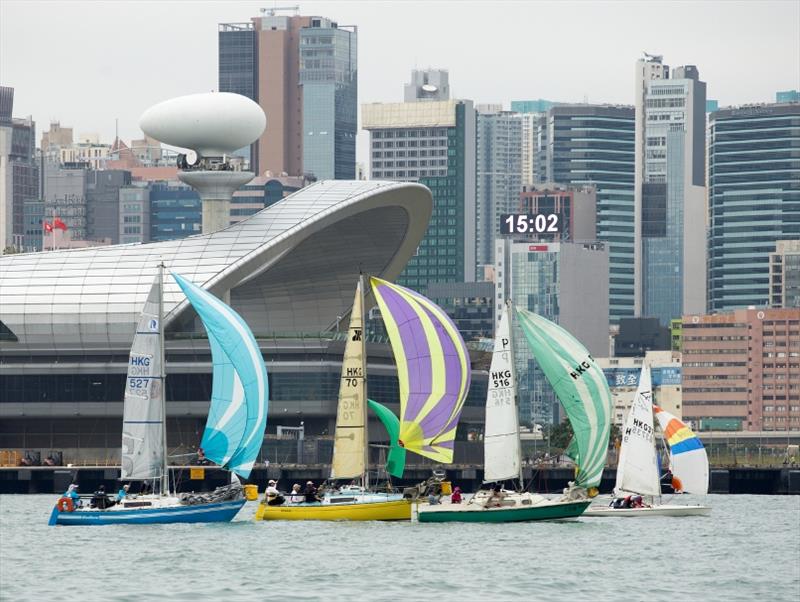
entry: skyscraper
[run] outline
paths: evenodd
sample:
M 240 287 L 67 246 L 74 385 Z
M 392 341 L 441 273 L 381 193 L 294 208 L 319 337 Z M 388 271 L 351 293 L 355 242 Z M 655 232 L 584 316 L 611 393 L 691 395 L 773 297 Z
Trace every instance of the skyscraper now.
M 706 84 L 700 80 L 697 67 L 690 65 L 675 68 L 672 73 L 660 56 L 647 55 L 636 63 L 635 94 L 635 232 L 636 238 L 634 267 L 636 276 L 635 305 L 637 315 L 657 318 L 667 327 L 671 320 L 684 314 L 703 312 L 705 305 L 705 129 Z
M 36 200 L 39 194 L 39 171 L 35 153 L 35 123 L 30 118 L 22 119 L 12 117 L 14 89 L 10 87 L 0 86 L 0 255 L 9 246 L 19 251 L 23 250 L 26 230 L 25 219 L 25 203 Z
M 258 103 L 267 115 L 267 126 L 261 137 L 251 147 L 251 167 L 259 176 L 268 171 L 277 176 L 285 173 L 293 177 L 312 172 L 318 178 L 355 178 L 355 145 L 357 102 L 357 33 L 354 27 L 339 27 L 337 23 L 324 17 L 276 15 L 276 10 L 264 10 L 264 16 L 253 17 L 249 23 L 224 23 L 219 25 L 219 91 L 243 94 Z
M 593 186 L 596 190 L 596 239 L 608 243 L 609 261 L 609 312 L 611 323 L 634 315 L 634 113 L 633 107 L 593 105 L 561 105 L 550 108 L 541 127 L 546 133 L 539 136 L 538 145 L 547 145 L 538 153 L 547 157 L 542 162 L 545 181 L 574 186 Z
M 800 103 L 784 103 L 722 109 L 712 114 L 710 120 L 709 166 L 708 311 L 715 312 L 751 306 L 767 307 L 770 302 L 770 254 L 776 252 L 776 242 L 780 240 L 800 240 L 800 117 Z
M 494 264 L 494 241 L 499 233 L 498 228 L 501 214 L 515 212 L 519 207 L 520 194 L 522 187 L 522 115 L 508 111 L 485 111 L 479 105 L 477 116 L 477 210 L 476 254 L 477 269 L 480 274 L 483 270 L 483 266 Z
M 418 101 L 406 103 L 375 103 L 362 105 L 362 125 L 370 134 L 370 172 L 372 178 L 420 182 L 431 189 L 434 202 L 433 214 L 425 237 L 398 280 L 402 284 L 424 292 L 429 282 L 462 282 L 475 280 L 476 191 L 476 116 L 472 100 L 448 100 L 444 101 Z
M 450 100 L 449 79 L 449 71 L 442 69 L 430 69 L 418 70 L 412 70 L 411 81 L 405 85 L 404 92 L 404 102 L 412 102 L 420 100 Z

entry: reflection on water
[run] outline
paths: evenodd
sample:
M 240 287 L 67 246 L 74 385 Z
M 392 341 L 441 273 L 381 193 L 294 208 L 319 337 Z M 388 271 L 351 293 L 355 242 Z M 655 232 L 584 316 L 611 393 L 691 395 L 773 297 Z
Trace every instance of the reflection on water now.
M 294 595 L 303 600 L 431 600 L 454 596 L 459 600 L 673 600 L 678 599 L 796 601 L 800 595 L 800 496 L 707 496 L 714 510 L 709 518 L 583 519 L 570 523 L 472 524 L 251 522 L 256 505 L 250 502 L 231 524 L 82 527 L 46 527 L 54 496 L 1 495 L 0 500 L 0 600 L 237 600 L 257 601 Z

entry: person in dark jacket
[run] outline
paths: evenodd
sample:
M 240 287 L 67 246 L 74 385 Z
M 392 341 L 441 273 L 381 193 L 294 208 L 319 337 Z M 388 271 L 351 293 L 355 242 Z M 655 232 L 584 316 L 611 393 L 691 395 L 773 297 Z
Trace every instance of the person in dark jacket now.
M 94 494 L 90 502 L 90 507 L 99 509 L 103 510 L 109 507 L 114 504 L 108 498 L 105 489 L 105 487 L 102 483 Z
M 313 503 L 321 501 L 317 495 L 318 491 L 316 487 L 312 481 L 308 481 L 304 490 L 305 500 L 306 503 Z

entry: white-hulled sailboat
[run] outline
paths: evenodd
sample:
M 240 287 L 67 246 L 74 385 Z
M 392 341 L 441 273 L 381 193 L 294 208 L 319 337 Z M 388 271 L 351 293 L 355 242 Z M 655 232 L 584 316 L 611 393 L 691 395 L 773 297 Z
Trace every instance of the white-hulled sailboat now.
M 456 504 L 420 505 L 418 513 L 419 522 L 511 522 L 576 518 L 591 504 L 586 496 L 565 496 L 559 499 L 552 499 L 525 491 L 522 471 L 521 444 L 519 430 L 511 323 L 512 312 L 511 303 L 507 301 L 497 329 L 491 364 L 486 404 L 486 420 L 484 436 L 484 483 L 499 483 L 493 490 L 481 490 L 466 503 Z M 587 398 L 585 403 L 607 407 L 611 399 L 600 391 L 596 398 Z M 611 408 L 600 421 L 595 420 L 596 428 L 589 428 L 594 437 L 607 430 L 605 423 Z M 500 483 L 515 480 L 519 486 L 516 490 L 508 491 L 500 488 Z M 569 344 L 567 337 L 562 337 L 561 344 Z M 545 320 L 537 315 L 537 320 Z
M 623 517 L 644 516 L 688 516 L 709 515 L 710 507 L 702 505 L 661 504 L 661 486 L 658 462 L 650 370 L 646 364 L 642 366 L 638 387 L 623 429 L 614 493 L 615 499 L 610 506 L 592 506 L 583 515 L 594 517 L 619 516 Z M 662 432 L 669 443 L 672 434 L 671 453 L 693 452 L 687 464 L 682 457 L 678 464 L 672 459 L 673 475 L 679 473 L 688 475 L 685 491 L 689 493 L 706 494 L 708 487 L 708 464 L 704 448 L 691 430 L 673 416 L 656 407 Z M 646 505 L 638 507 L 623 507 L 620 500 L 630 500 L 632 496 L 643 496 Z
M 130 353 L 124 401 L 123 420 L 121 480 L 146 482 L 153 493 L 126 497 L 106 508 L 76 507 L 72 498 L 61 498 L 51 514 L 49 525 L 88 525 L 223 522 L 231 521 L 245 503 L 242 486 L 232 473 L 248 478 L 261 447 L 266 424 L 268 393 L 267 373 L 257 342 L 247 325 L 233 309 L 203 289 L 174 273 L 174 277 L 206 328 L 213 361 L 213 389 L 207 424 L 200 444 L 207 458 L 231 471 L 233 483 L 208 494 L 180 494 L 170 489 L 166 436 L 163 286 L 163 265 L 160 266 L 138 322 Z

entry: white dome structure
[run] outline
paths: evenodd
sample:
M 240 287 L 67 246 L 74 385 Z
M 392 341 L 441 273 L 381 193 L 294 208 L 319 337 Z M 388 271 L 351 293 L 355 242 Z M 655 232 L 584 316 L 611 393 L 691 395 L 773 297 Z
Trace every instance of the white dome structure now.
M 193 150 L 203 157 L 217 157 L 229 154 L 252 143 L 262 134 L 266 126 L 266 116 L 259 105 L 244 95 L 218 92 L 187 95 L 164 101 L 149 108 L 140 118 L 139 125 L 143 132 L 161 142 L 173 146 Z

